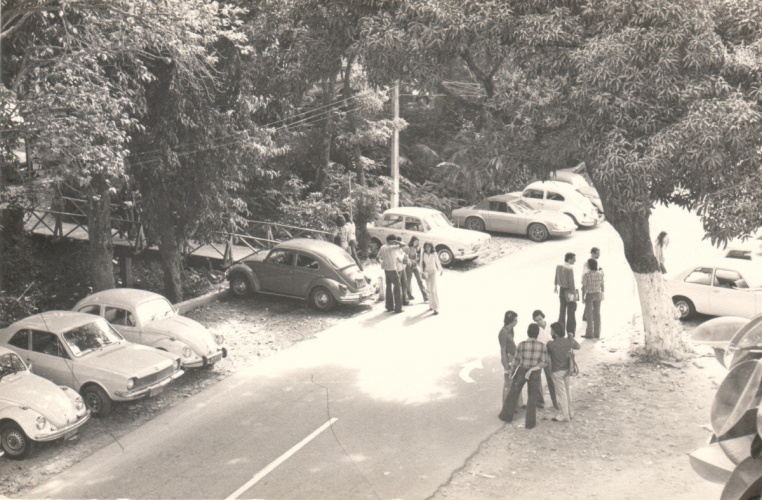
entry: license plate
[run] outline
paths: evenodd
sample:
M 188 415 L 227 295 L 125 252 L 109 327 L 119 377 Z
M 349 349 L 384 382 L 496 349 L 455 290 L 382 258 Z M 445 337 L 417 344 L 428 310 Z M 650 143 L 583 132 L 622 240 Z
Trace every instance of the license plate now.
M 217 362 L 222 359 L 222 354 L 223 353 L 219 352 L 213 355 L 208 358 L 208 364 L 212 364 Z
M 149 397 L 152 397 L 157 395 L 163 392 L 164 388 L 163 386 L 161 387 L 154 388 L 149 391 Z

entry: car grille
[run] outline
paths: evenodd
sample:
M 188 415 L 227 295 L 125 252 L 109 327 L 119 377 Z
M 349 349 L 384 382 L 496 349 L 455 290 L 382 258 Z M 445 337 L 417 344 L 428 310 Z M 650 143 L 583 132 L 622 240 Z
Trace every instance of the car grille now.
M 169 366 L 169 367 L 148 376 L 137 379 L 135 384 L 132 390 L 137 390 L 155 383 L 164 379 L 168 377 L 172 374 L 174 370 L 174 366 Z

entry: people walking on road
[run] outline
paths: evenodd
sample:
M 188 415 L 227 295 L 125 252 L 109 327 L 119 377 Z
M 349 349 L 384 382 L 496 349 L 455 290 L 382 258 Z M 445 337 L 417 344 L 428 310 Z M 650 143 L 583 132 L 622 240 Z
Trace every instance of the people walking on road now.
M 656 258 L 660 271 L 664 274 L 668 273 L 665 267 L 665 259 L 664 252 L 669 243 L 669 237 L 666 231 L 661 231 L 658 235 L 654 242 L 653 247 L 654 254 Z
M 443 270 L 442 265 L 434 246 L 431 242 L 426 242 L 423 247 L 423 252 L 421 256 L 421 267 L 424 279 L 426 280 L 430 310 L 432 310 L 435 315 L 439 314 L 440 306 L 437 287 L 438 277 L 443 274 Z
M 549 358 L 558 398 L 558 412 L 551 420 L 558 422 L 570 421 L 573 417 L 573 404 L 571 383 L 570 362 L 571 351 L 580 349 L 580 345 L 573 337 L 567 336 L 564 330 L 564 326 L 557 322 L 550 325 L 555 338 L 546 345 Z
M 516 353 L 516 344 L 514 338 L 514 329 L 517 323 L 517 313 L 509 309 L 504 315 L 504 321 L 503 326 L 499 332 L 498 338 L 501 354 L 501 361 L 504 371 L 504 383 L 501 401 L 504 404 L 510 390 L 512 379 L 512 370 Z M 521 393 L 519 393 L 518 406 L 523 406 Z
M 545 319 L 544 313 L 540 310 L 535 310 L 532 314 L 532 319 L 538 326 L 540 330 L 537 340 L 546 345 L 553 339 L 551 327 L 550 326 Z M 558 409 L 557 396 L 554 383 L 552 376 L 550 364 L 547 364 L 543 369 L 545 376 L 546 383 L 552 404 L 555 409 Z M 544 408 L 545 404 L 541 385 L 541 392 L 537 407 Z
M 593 247 L 590 252 L 591 258 L 592 259 L 598 260 L 600 256 L 600 251 L 598 247 Z M 582 318 L 583 322 L 588 320 L 588 307 L 587 303 L 585 303 L 583 298 L 584 306 Z M 582 278 L 589 270 L 589 265 L 587 260 L 583 265 Z M 599 266 L 600 271 L 601 270 Z
M 601 303 L 604 297 L 604 277 L 603 273 L 598 267 L 597 260 L 590 258 L 587 263 L 589 267 L 590 271 L 583 275 L 582 284 L 582 293 L 583 299 L 588 310 L 588 320 L 584 337 L 599 339 L 601 331 L 601 317 L 600 313 Z
M 525 429 L 533 429 L 536 425 L 536 408 L 540 393 L 540 372 L 547 363 L 546 346 L 537 340 L 540 329 L 536 323 L 530 323 L 527 331 L 528 339 L 518 344 L 516 354 L 515 364 L 516 368 L 512 381 L 511 388 L 498 418 L 506 422 L 512 422 L 518 403 L 519 396 L 525 383 L 528 383 L 528 399 L 525 420 Z
M 402 312 L 402 297 L 401 284 L 398 267 L 402 261 L 402 257 L 394 235 L 389 235 L 386 239 L 387 243 L 379 249 L 377 256 L 385 275 L 385 304 L 387 312 L 393 312 L 398 313 Z
M 574 273 L 573 265 L 576 261 L 576 257 L 574 253 L 570 252 L 565 254 L 564 263 L 556 266 L 554 292 L 559 294 L 559 317 L 558 322 L 564 324 L 567 332 L 574 334 L 576 330 L 576 312 L 578 296 L 578 291 L 575 286 Z
M 345 227 L 345 233 L 348 239 L 348 252 L 352 257 L 361 271 L 364 271 L 362 263 L 357 252 L 358 243 L 357 245 L 356 227 L 349 212 L 344 212 L 342 217 L 346 220 Z
M 412 293 L 412 278 L 415 277 L 424 302 L 428 301 L 428 296 L 425 284 L 423 282 L 420 270 L 420 257 L 421 250 L 419 246 L 419 237 L 413 236 L 409 242 L 404 248 L 408 258 L 407 266 L 405 271 L 406 275 L 407 287 L 406 291 L 408 300 L 414 300 L 414 297 Z

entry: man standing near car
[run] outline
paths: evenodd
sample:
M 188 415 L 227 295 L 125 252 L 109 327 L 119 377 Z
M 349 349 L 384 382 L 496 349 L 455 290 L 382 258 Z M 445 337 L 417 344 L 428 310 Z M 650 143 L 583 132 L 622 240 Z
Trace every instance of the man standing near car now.
M 576 255 L 571 252 L 565 253 L 564 262 L 556 267 L 554 293 L 558 293 L 559 297 L 559 317 L 558 322 L 564 325 L 567 332 L 574 335 L 576 331 L 576 303 L 578 292 L 575 285 L 573 266 L 576 261 Z
M 385 288 L 385 304 L 387 312 L 393 312 L 398 313 L 402 312 L 402 294 L 400 277 L 398 267 L 402 264 L 404 267 L 402 256 L 394 235 L 388 235 L 386 239 L 387 243 L 380 248 L 377 255 L 379 261 L 384 272 L 386 285 Z

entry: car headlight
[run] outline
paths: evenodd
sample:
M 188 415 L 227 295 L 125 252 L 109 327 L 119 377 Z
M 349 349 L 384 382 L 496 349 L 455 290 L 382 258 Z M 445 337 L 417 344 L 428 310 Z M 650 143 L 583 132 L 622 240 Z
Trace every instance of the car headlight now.
M 341 296 L 343 296 L 347 294 L 348 293 L 348 289 L 345 285 L 341 284 L 339 284 L 339 291 Z
M 186 358 L 188 358 L 192 356 L 192 351 L 189 346 L 184 346 L 182 350 L 182 356 Z
M 215 337 L 215 341 L 218 345 L 222 345 L 225 341 L 225 337 L 221 334 L 215 334 L 214 337 Z
M 131 378 L 129 379 L 128 380 L 126 385 L 127 389 L 128 390 L 132 390 L 135 385 L 136 380 L 135 378 Z
M 46 419 L 45 417 L 41 415 L 37 417 L 36 422 L 36 426 L 38 430 L 42 430 L 45 427 L 46 423 Z
M 78 411 L 82 411 L 80 410 L 84 409 L 85 405 L 83 398 L 79 396 L 75 398 L 74 404 L 75 408 Z

